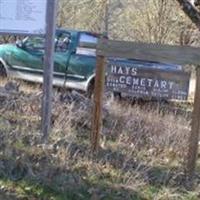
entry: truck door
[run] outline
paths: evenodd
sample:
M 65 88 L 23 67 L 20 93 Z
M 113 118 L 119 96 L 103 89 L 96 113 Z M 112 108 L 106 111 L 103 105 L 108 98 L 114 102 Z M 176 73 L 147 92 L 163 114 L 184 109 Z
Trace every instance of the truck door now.
M 73 55 L 72 53 L 69 63 L 68 70 L 68 75 L 72 77 L 73 76 L 77 78 L 78 79 L 88 79 L 86 78 L 90 76 L 95 73 L 94 72 L 96 64 L 96 47 L 98 36 L 91 33 L 85 32 L 80 32 L 78 38 L 78 42 L 77 46 L 76 51 Z
M 44 47 L 44 38 L 42 37 L 26 37 L 23 42 L 23 46 L 17 48 L 17 49 L 11 56 L 11 60 L 10 62 L 14 69 L 21 71 L 28 72 L 34 72 L 32 73 L 38 72 L 42 74 L 43 65 Z
M 71 54 L 71 35 L 69 32 L 65 31 L 60 31 L 60 32 L 56 34 L 55 45 L 54 65 L 54 76 L 62 78 L 66 76 L 67 66 L 68 68 L 69 61 Z

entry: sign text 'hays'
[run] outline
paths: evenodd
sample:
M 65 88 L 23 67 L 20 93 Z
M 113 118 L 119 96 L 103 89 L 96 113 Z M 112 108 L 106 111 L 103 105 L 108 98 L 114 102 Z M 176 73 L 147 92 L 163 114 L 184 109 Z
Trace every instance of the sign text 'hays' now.
M 168 99 L 187 100 L 188 95 L 189 81 L 190 76 L 188 73 L 181 71 L 172 71 L 157 69 L 134 66 L 119 65 L 116 63 L 110 63 L 107 67 L 106 85 L 107 89 L 114 91 L 125 93 L 131 96 L 139 97 L 163 99 Z

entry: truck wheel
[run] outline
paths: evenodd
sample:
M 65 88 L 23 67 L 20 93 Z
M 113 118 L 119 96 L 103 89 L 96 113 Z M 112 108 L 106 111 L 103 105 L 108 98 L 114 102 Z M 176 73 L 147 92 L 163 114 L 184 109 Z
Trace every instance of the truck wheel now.
M 6 77 L 7 75 L 5 67 L 1 61 L 0 64 L 0 76 L 2 77 Z
M 120 92 L 113 92 L 113 95 L 116 100 L 121 100 L 122 98 L 122 96 Z
M 91 81 L 89 84 L 86 96 L 91 99 L 94 97 L 94 83 L 95 85 L 94 81 Z

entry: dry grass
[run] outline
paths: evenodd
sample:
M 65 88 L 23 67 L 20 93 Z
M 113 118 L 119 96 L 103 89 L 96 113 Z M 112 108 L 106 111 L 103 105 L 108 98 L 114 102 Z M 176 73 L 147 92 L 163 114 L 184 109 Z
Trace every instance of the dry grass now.
M 60 100 L 60 93 L 55 93 L 53 108 L 53 127 L 48 144 L 41 144 L 40 122 L 39 113 L 40 113 L 41 93 L 32 93 L 30 94 L 26 91 L 17 96 L 13 96 L 5 101 L 0 101 L 0 186 L 2 192 L 7 193 L 13 193 L 17 199 L 66 200 L 76 199 L 109 200 L 119 200 L 123 199 L 132 200 L 175 200 L 200 199 L 199 189 L 200 187 L 199 182 L 200 170 L 197 174 L 193 191 L 188 191 L 185 182 L 183 174 L 184 169 L 183 165 L 185 155 L 187 151 L 187 142 L 190 129 L 190 121 L 189 117 L 183 114 L 177 114 L 171 111 L 167 112 L 168 105 L 164 105 L 165 111 L 162 110 L 160 105 L 156 103 L 140 105 L 139 104 L 131 105 L 125 102 L 120 103 L 111 99 L 107 99 L 104 104 L 103 121 L 103 126 L 101 138 L 101 147 L 97 156 L 92 157 L 90 150 L 91 111 L 92 107 L 92 103 L 88 100 L 83 99 L 68 103 Z

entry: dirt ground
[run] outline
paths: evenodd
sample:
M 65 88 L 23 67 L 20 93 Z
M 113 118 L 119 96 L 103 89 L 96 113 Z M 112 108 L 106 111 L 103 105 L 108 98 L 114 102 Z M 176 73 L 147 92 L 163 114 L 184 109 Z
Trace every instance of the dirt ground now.
M 90 141 L 91 125 L 91 113 L 92 101 L 77 93 L 54 93 L 53 107 L 52 131 L 47 144 L 41 144 L 40 116 L 42 95 L 40 91 L 23 84 L 17 89 L 13 83 L 1 88 L 0 109 L 0 200 L 119 200 L 123 199 L 130 200 L 167 200 L 200 200 L 200 159 L 198 162 L 194 187 L 193 191 L 187 190 L 186 180 L 184 176 L 184 159 L 187 152 L 188 136 L 190 132 L 191 110 L 189 104 L 169 104 L 147 103 L 136 104 L 110 99 L 104 102 L 103 108 L 103 127 L 101 134 L 99 153 L 94 159 L 91 155 Z

